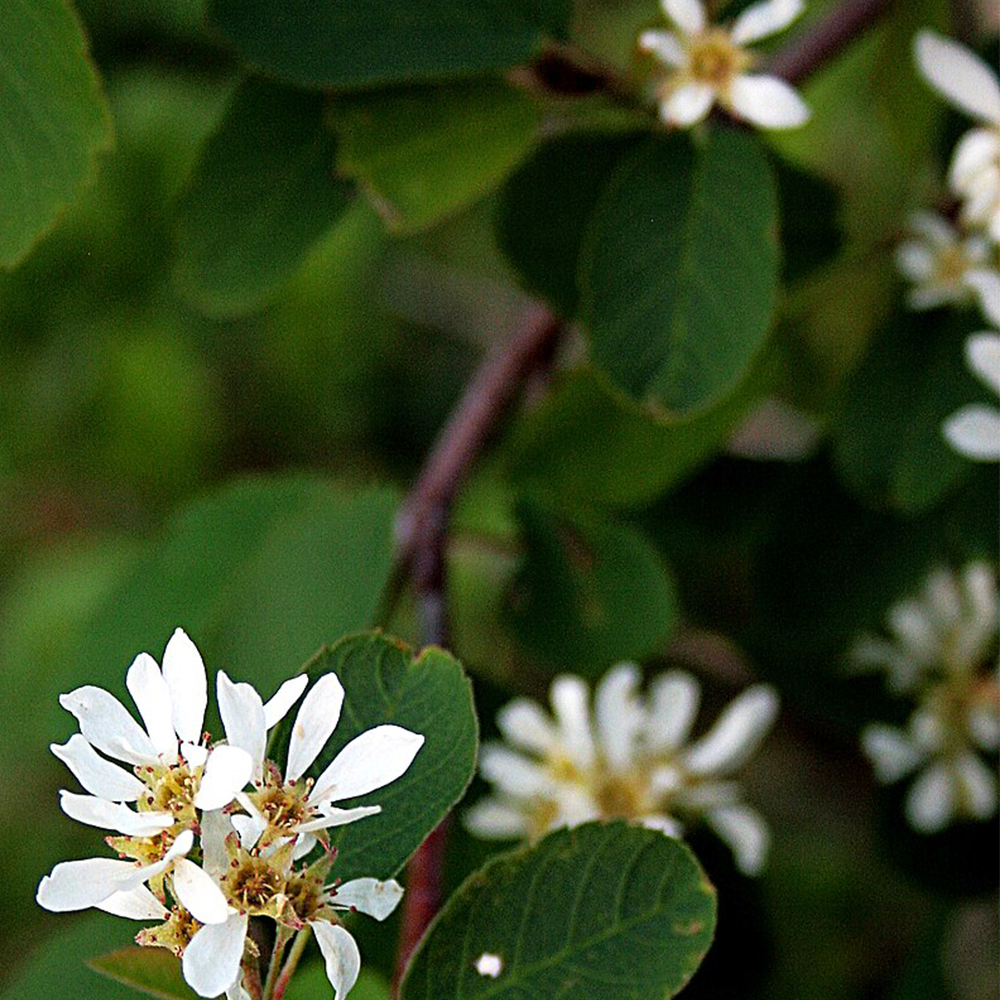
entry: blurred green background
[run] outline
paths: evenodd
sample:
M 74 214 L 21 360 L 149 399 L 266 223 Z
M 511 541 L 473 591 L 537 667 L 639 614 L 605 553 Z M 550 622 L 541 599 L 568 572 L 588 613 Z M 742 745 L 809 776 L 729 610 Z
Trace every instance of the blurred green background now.
M 415 640 L 408 598 L 389 604 L 394 510 L 483 352 L 509 334 L 528 299 L 498 247 L 494 227 L 503 196 L 490 190 L 444 223 L 416 235 L 389 235 L 376 209 L 360 195 L 265 307 L 241 319 L 213 320 L 185 298 L 175 273 L 176 208 L 202 144 L 214 132 L 238 81 L 234 59 L 202 27 L 200 0 L 79 0 L 114 119 L 115 148 L 101 159 L 97 180 L 16 271 L 0 274 L 0 656 L 5 807 L 0 814 L 0 932 L 8 945 L 0 969 L 0 997 L 133 995 L 83 968 L 82 958 L 128 943 L 135 927 L 109 917 L 51 916 L 33 904 L 36 882 L 58 860 L 100 853 L 99 834 L 61 816 L 55 793 L 68 779 L 46 747 L 73 732 L 56 695 L 84 682 L 122 692 L 125 668 L 141 648 L 158 656 L 174 625 L 189 630 L 209 664 L 270 690 L 326 640 L 379 623 Z M 947 24 L 947 3 L 909 0 L 804 90 L 816 114 L 810 129 L 774 141 L 779 154 L 831 184 L 828 227 L 794 233 L 796 253 L 816 258 L 786 286 L 777 330 L 754 385 L 707 417 L 667 429 L 620 405 L 588 371 L 581 342 L 571 340 L 546 383 L 533 386 L 461 498 L 450 556 L 456 652 L 475 675 L 483 724 L 513 690 L 542 696 L 554 671 L 571 668 L 593 676 L 618 656 L 690 666 L 702 675 L 717 705 L 757 674 L 778 683 L 786 704 L 780 729 L 748 780 L 776 838 L 769 869 L 758 883 L 739 878 L 711 843 L 695 845 L 720 888 L 720 944 L 689 990 L 691 996 L 985 1000 L 997 996 L 996 827 L 962 828 L 924 843 L 901 824 L 898 799 L 877 792 L 855 739 L 865 719 L 892 717 L 878 683 L 844 677 L 842 655 L 859 628 L 876 626 L 933 562 L 996 556 L 996 470 L 955 460 L 932 485 L 906 491 L 906 470 L 882 469 L 878 442 L 857 440 L 846 403 L 870 345 L 902 322 L 912 338 L 952 338 L 939 318 L 923 326 L 902 316 L 891 252 L 908 210 L 933 198 L 953 124 L 912 71 L 908 45 L 917 26 Z M 821 438 L 798 462 L 755 461 L 725 453 L 728 436 L 763 395 L 777 395 L 812 415 Z M 582 2 L 573 29 L 579 44 L 623 65 L 637 28 L 655 17 L 655 3 Z M 600 580 L 551 548 L 567 524 L 604 555 Z M 395 927 L 362 934 L 373 969 L 390 970 Z M 488 850 L 457 832 L 450 861 L 457 882 Z M 587 617 L 589 587 L 611 612 Z M 738 984 L 725 957 L 740 955 Z

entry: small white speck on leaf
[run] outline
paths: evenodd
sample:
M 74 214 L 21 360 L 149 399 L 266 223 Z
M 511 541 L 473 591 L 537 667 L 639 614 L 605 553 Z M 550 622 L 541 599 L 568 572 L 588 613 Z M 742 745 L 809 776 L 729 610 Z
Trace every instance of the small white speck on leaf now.
M 492 953 L 484 952 L 474 963 L 476 970 L 480 975 L 494 979 L 498 978 L 503 969 L 503 961 L 500 956 Z

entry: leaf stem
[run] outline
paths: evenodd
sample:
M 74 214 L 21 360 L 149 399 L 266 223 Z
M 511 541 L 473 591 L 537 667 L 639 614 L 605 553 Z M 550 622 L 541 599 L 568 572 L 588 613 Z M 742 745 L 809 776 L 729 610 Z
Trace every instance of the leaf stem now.
M 286 961 L 274 986 L 271 1000 L 282 1000 L 284 994 L 301 958 L 309 939 L 311 929 L 307 926 L 296 935 Z

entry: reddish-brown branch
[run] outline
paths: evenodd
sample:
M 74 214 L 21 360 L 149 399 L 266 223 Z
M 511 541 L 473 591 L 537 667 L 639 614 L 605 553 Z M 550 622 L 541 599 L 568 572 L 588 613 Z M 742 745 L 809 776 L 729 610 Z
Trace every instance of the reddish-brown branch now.
M 550 361 L 561 331 L 561 322 L 543 307 L 531 307 L 520 329 L 485 359 L 441 433 L 396 522 L 400 562 L 409 567 L 417 608 L 422 643 L 448 646 L 445 561 L 448 526 L 455 496 L 499 421 L 529 377 Z M 447 817 L 420 847 L 408 866 L 396 971 L 396 991 L 408 959 L 440 906 L 443 865 L 449 822 Z
M 845 0 L 815 25 L 795 38 L 775 55 L 769 66 L 771 72 L 793 83 L 798 83 L 824 66 L 850 43 L 859 37 L 891 8 L 893 0 Z

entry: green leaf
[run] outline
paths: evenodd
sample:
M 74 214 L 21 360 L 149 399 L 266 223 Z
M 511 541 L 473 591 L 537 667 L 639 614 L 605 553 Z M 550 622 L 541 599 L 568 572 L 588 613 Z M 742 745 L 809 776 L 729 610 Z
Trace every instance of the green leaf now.
M 499 80 L 487 80 L 390 90 L 343 98 L 334 104 L 331 117 L 339 138 L 338 163 L 341 172 L 358 180 L 388 225 L 398 233 L 422 229 L 463 208 L 499 183 L 528 151 L 541 116 L 541 107 L 521 92 Z
M 781 210 L 781 242 L 784 262 L 783 277 L 786 282 L 793 282 L 809 274 L 831 260 L 842 247 L 843 234 L 839 219 L 840 201 L 836 188 L 826 180 L 785 160 L 776 159 L 774 163 L 778 194 Z
M 157 948 L 128 947 L 90 960 L 87 964 L 94 970 L 115 981 L 132 987 L 142 993 L 166 1000 L 196 1000 L 197 996 L 184 981 L 179 960 L 172 952 Z
M 304 967 L 298 967 L 284 995 L 285 1000 L 327 1000 L 331 995 L 331 987 L 323 964 L 313 963 Z M 366 968 L 362 968 L 359 978 L 350 991 L 350 1000 L 390 1000 L 390 988 L 382 976 Z
M 755 136 L 729 128 L 714 128 L 701 143 L 682 135 L 647 140 L 615 173 L 593 215 L 581 261 L 583 316 L 588 328 L 594 361 L 617 387 L 658 414 L 686 413 L 709 406 L 739 382 L 764 342 L 771 323 L 778 278 L 777 212 L 774 180 Z
M 850 488 L 869 503 L 915 514 L 938 503 L 971 472 L 972 464 L 949 447 L 940 430 L 945 419 L 963 405 L 986 398 L 985 389 L 966 368 L 963 350 L 964 340 L 971 328 L 969 319 L 960 315 L 943 319 L 940 313 L 923 315 L 904 313 L 872 343 L 869 353 L 849 383 L 835 431 L 834 458 L 836 467 Z
M 571 13 L 569 0 L 363 0 L 318 3 L 312 0 L 210 0 L 208 13 L 212 24 L 250 63 L 291 82 L 311 87 L 360 88 L 407 82 L 428 81 L 491 73 L 519 65 L 538 52 L 546 34 L 563 36 Z
M 235 678 L 259 685 L 265 694 L 328 642 L 341 635 L 371 625 L 391 569 L 393 548 L 392 528 L 396 497 L 388 489 L 372 488 L 351 492 L 312 477 L 240 480 L 180 510 L 147 546 L 130 573 L 110 594 L 83 634 L 71 666 L 76 684 L 86 670 L 89 682 L 121 687 L 125 667 L 140 649 L 160 651 L 175 626 L 183 626 L 201 648 L 210 672 L 222 666 Z
M 94 176 L 97 154 L 111 146 L 111 123 L 96 71 L 89 60 L 83 30 L 65 0 L 8 0 L 0 6 L 0 36 L 3 40 L 0 64 L 0 266 L 11 267 L 20 261 Z
M 599 198 L 619 163 L 636 148 L 639 139 L 634 135 L 592 133 L 561 136 L 546 143 L 510 177 L 503 190 L 496 219 L 496 230 L 499 244 L 527 289 L 545 298 L 565 317 L 575 317 L 579 296 L 577 279 L 580 251 L 586 229 Z
M 563 1000 L 659 1000 L 673 996 L 692 976 L 711 944 L 715 922 L 715 892 L 691 852 L 683 844 L 660 833 L 618 822 L 606 825 L 594 823 L 553 833 L 533 847 L 500 855 L 470 876 L 442 910 L 415 952 L 402 984 L 401 1000 L 516 1000 L 557 997 Z M 479 975 L 473 964 L 485 953 L 499 956 L 504 966 L 496 979 Z
M 391 723 L 421 734 L 426 740 L 408 771 L 401 778 L 356 803 L 381 805 L 382 813 L 331 831 L 331 842 L 339 848 L 333 875 L 346 880 L 367 875 L 385 879 L 396 873 L 463 794 L 472 777 L 475 766 L 478 730 L 470 685 L 459 662 L 442 650 L 431 646 L 416 656 L 403 644 L 375 632 L 346 637 L 317 656 L 307 670 L 314 679 L 330 671 L 338 674 L 346 693 L 339 724 L 312 771 L 320 772 L 350 740 L 374 726 Z M 338 807 L 350 807 L 353 801 L 337 803 Z
M 294 273 L 311 247 L 337 220 L 351 201 L 351 187 L 334 176 L 335 140 L 324 124 L 324 98 L 252 79 L 238 89 L 219 128 L 205 145 L 190 185 L 179 206 L 177 280 L 184 294 L 195 304 L 211 314 L 234 315 L 257 310 L 280 284 Z
M 534 502 L 524 501 L 519 509 L 526 552 L 511 589 L 510 616 L 520 644 L 555 670 L 565 668 L 595 676 L 617 660 L 642 658 L 663 647 L 671 636 L 678 622 L 678 605 L 674 582 L 652 545 L 637 529 L 626 525 L 557 515 Z
M 765 349 L 750 374 L 732 394 L 712 408 L 684 422 L 665 423 L 651 419 L 648 414 L 618 398 L 592 371 L 580 371 L 560 380 L 546 399 L 516 426 L 509 444 L 509 474 L 517 486 L 548 495 L 571 507 L 636 507 L 652 500 L 694 472 L 718 450 L 752 404 L 763 396 L 771 379 L 774 357 Z

